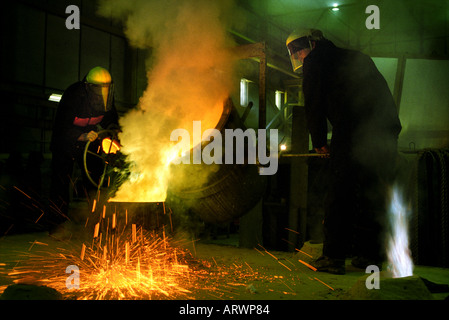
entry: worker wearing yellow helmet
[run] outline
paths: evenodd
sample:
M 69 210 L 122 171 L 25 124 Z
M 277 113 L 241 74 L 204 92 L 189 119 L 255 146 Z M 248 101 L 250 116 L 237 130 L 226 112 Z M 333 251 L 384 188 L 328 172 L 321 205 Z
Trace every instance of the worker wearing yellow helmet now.
M 114 87 L 111 76 L 108 70 L 102 67 L 96 67 L 91 69 L 86 76 L 86 84 L 88 88 L 88 92 L 92 94 L 102 98 L 105 112 L 111 109 L 112 104 Z
M 114 86 L 111 74 L 107 69 L 98 66 L 91 69 L 82 80 L 70 85 L 64 92 L 57 109 L 54 121 L 50 149 L 52 153 L 52 175 L 51 198 L 54 207 L 58 208 L 58 212 L 49 223 L 51 231 L 67 219 L 69 200 L 69 186 L 75 160 L 79 167 L 83 169 L 83 154 L 86 143 L 97 139 L 99 131 L 105 129 L 118 129 L 118 115 L 114 105 Z M 84 188 L 87 190 L 91 188 L 86 178 L 82 169 Z
M 328 181 L 323 228 L 323 255 L 311 264 L 318 270 L 335 274 L 345 274 L 345 257 L 354 256 L 351 262 L 354 266 L 364 269 L 369 265 L 377 265 L 380 269 L 385 255 L 382 236 L 384 231 L 386 206 L 388 196 L 387 192 L 393 183 L 398 137 L 401 127 L 395 103 L 387 83 L 369 56 L 356 50 L 337 47 L 333 42 L 325 38 L 320 30 L 312 29 L 302 29 L 291 34 L 286 42 L 294 71 L 302 73 L 302 87 L 306 119 L 313 147 L 316 153 L 326 154 L 329 158 L 328 163 Z M 331 131 L 332 138 L 329 144 L 328 133 Z
M 295 72 L 300 72 L 305 57 L 312 51 L 315 46 L 315 42 L 319 41 L 324 39 L 322 32 L 320 30 L 312 29 L 300 29 L 295 31 L 287 38 L 286 45 L 288 49 L 294 73 Z

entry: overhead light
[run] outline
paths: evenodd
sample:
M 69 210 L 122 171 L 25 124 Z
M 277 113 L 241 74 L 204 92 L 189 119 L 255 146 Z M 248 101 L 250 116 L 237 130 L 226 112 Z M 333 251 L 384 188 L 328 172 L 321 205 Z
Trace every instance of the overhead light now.
M 287 147 L 285 144 L 281 144 L 283 145 L 280 145 L 280 149 L 283 151 L 284 151 L 288 148 Z
M 54 102 L 60 102 L 60 101 L 62 97 L 62 95 L 61 94 L 57 94 L 53 93 L 54 94 L 51 94 L 48 100 Z
M 333 3 L 333 6 L 332 11 L 339 11 L 338 3 Z

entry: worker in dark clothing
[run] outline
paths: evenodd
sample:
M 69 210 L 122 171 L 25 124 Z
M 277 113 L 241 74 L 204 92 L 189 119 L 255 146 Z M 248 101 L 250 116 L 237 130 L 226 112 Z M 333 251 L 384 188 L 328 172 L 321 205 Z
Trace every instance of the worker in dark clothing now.
M 114 92 L 113 82 L 110 73 L 102 67 L 95 67 L 89 71 L 82 81 L 77 82 L 68 87 L 61 98 L 55 117 L 51 143 L 52 158 L 51 205 L 54 210 L 50 220 L 50 234 L 58 224 L 63 222 L 68 218 L 69 190 L 74 163 L 77 162 L 80 168 L 84 168 L 83 163 L 83 154 L 86 143 L 97 139 L 99 130 L 106 129 L 118 129 L 118 117 L 113 98 Z M 89 188 L 87 181 L 83 176 L 84 187 Z
M 369 265 L 380 266 L 385 256 L 383 238 L 389 189 L 393 184 L 397 147 L 397 141 L 401 126 L 394 101 L 387 84 L 370 57 L 360 52 L 336 47 L 332 42 L 324 38 L 320 30 L 309 29 L 293 33 L 286 41 L 294 72 L 303 71 L 303 89 L 307 121 L 313 147 L 317 153 L 329 154 L 329 188 L 327 196 L 325 217 L 323 222 L 324 232 L 323 255 L 313 263 L 317 270 L 338 274 L 345 274 L 345 259 L 348 255 L 353 254 L 352 264 L 362 269 Z M 329 147 L 327 142 L 328 122 L 332 125 L 332 139 Z

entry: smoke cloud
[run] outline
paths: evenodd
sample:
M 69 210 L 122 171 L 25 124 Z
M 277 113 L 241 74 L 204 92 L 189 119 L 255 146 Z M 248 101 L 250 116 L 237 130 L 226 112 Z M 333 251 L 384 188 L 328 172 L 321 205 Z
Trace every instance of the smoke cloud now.
M 187 0 L 100 0 L 98 14 L 122 21 L 125 28 L 125 33 L 131 45 L 140 48 L 151 48 L 151 66 L 147 73 L 148 85 L 136 108 L 129 112 L 119 120 L 123 131 L 119 136 L 123 152 L 127 157 L 131 173 L 128 180 L 122 184 L 112 201 L 131 202 L 157 202 L 165 200 L 169 170 L 169 162 L 174 156 L 172 149 L 177 142 L 170 141 L 170 135 L 173 130 L 183 128 L 191 132 L 193 121 L 201 121 L 203 130 L 215 128 L 223 111 L 223 102 L 230 94 L 234 85 L 233 67 L 235 60 L 230 49 L 234 45 L 227 33 L 233 8 L 232 1 Z

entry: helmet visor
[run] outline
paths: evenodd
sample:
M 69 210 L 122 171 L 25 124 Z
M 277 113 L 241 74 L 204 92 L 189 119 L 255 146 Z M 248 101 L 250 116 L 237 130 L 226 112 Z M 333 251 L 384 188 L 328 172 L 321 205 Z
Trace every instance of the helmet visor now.
M 290 59 L 292 66 L 294 72 L 299 73 L 301 72 L 301 68 L 303 65 L 303 60 L 301 56 L 300 55 L 300 51 L 298 51 L 291 55 L 290 54 Z
M 311 45 L 308 37 L 302 37 L 295 40 L 294 40 L 287 44 L 287 48 L 289 52 L 292 65 L 293 71 L 299 73 L 301 68 L 303 64 L 303 60 L 300 55 L 300 51 L 311 47 Z
M 290 56 L 291 55 L 301 50 L 306 48 L 310 48 L 311 46 L 310 42 L 308 37 L 302 37 L 295 40 L 294 40 L 287 44 L 287 48 L 289 52 Z
M 101 106 L 101 109 L 106 112 L 111 110 L 113 101 L 114 87 L 114 83 L 102 84 L 95 84 L 86 82 L 86 84 L 89 95 L 90 98 L 95 105 Z

